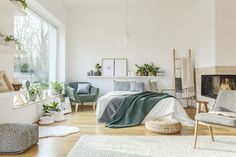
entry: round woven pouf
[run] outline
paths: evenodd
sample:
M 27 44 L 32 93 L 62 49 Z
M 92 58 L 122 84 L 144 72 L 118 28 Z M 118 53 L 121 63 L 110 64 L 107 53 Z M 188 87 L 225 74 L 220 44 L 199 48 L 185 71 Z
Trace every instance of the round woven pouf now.
M 145 123 L 145 127 L 149 130 L 155 133 L 166 134 L 172 134 L 180 132 L 182 127 L 181 123 L 178 121 L 173 119 L 170 119 L 166 120 L 152 120 L 148 121 Z

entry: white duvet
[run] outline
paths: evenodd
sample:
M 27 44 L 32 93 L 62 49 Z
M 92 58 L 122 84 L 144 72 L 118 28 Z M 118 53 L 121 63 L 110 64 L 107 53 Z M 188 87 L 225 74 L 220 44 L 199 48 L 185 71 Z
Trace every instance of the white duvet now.
M 143 125 L 146 121 L 150 120 L 159 119 L 174 119 L 178 120 L 185 126 L 194 126 L 194 122 L 193 120 L 189 118 L 181 104 L 174 98 L 165 98 L 156 104 L 149 113 L 144 119 L 142 123 Z M 114 92 L 110 92 L 103 96 L 98 99 L 97 109 L 96 110 L 96 114 L 97 120 L 100 119 L 108 104 L 111 99 L 117 96 L 119 96 L 129 94 L 135 94 L 135 92 L 123 91 L 112 91 Z

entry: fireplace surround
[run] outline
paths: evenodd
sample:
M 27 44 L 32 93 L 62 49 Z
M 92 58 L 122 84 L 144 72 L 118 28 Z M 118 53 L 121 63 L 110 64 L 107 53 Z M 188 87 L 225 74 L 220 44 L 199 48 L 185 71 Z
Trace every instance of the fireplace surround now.
M 222 90 L 236 90 L 236 75 L 202 75 L 201 78 L 201 95 L 206 97 L 213 98 L 215 99 L 217 96 L 219 91 Z

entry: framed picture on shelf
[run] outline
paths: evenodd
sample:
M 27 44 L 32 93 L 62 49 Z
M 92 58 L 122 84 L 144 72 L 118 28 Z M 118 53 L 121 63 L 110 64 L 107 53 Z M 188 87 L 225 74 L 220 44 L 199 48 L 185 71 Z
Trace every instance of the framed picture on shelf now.
M 14 90 L 14 89 L 7 76 L 5 72 L 6 71 L 0 71 L 0 93 L 3 92 L 15 91 Z
M 114 60 L 114 65 L 115 63 L 114 67 L 115 65 L 115 76 L 127 76 L 127 59 L 125 58 L 118 58 Z
M 71 107 L 71 103 L 69 97 L 65 97 L 64 100 L 64 102 L 61 102 L 61 108 L 63 113 L 66 114 L 73 112 L 72 111 Z
M 105 76 L 114 76 L 114 59 L 112 58 L 105 58 L 103 59 L 102 60 L 102 75 Z

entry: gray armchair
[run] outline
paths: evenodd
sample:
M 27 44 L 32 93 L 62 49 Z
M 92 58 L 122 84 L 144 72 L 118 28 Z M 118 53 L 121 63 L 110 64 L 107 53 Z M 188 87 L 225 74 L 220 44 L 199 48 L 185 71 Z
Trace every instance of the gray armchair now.
M 211 136 L 212 141 L 214 141 L 213 131 L 212 127 L 214 126 L 226 128 L 236 128 L 236 117 L 232 117 L 216 114 L 212 113 L 208 113 L 208 106 L 207 108 L 208 102 L 202 101 L 197 101 L 197 113 L 195 118 L 196 122 L 195 120 L 194 144 L 194 148 L 196 148 L 198 131 L 198 125 L 204 125 L 209 127 L 209 129 Z M 220 91 L 217 98 L 214 107 L 213 105 L 212 111 L 219 111 L 236 113 L 236 91 Z M 203 113 L 202 111 L 203 109 Z
M 96 103 L 98 98 L 99 93 L 99 89 L 92 86 L 91 87 L 89 91 L 89 94 L 77 94 L 77 91 L 78 83 L 88 83 L 86 82 L 72 82 L 65 84 L 65 93 L 70 99 L 72 103 L 73 101 L 76 105 L 75 111 L 77 112 L 78 110 L 78 106 L 80 102 L 82 106 L 82 110 L 84 106 L 83 104 L 87 102 L 89 102 L 93 103 L 93 109 L 94 111 L 96 107 Z

